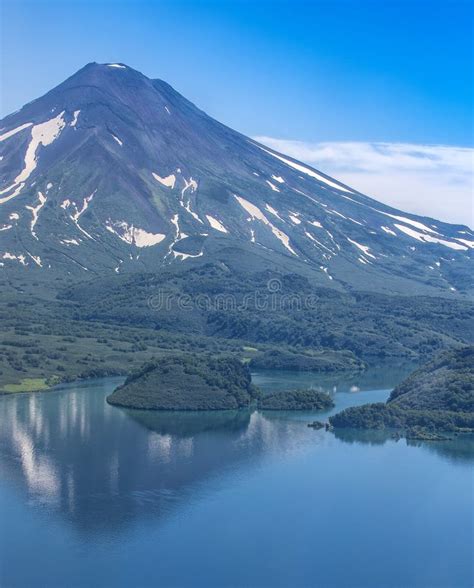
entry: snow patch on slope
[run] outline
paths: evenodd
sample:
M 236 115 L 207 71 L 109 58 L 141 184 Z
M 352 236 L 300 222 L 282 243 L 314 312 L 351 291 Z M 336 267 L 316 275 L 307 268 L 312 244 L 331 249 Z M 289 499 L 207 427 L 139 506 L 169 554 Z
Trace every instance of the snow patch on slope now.
M 180 203 L 183 208 L 196 220 L 202 224 L 204 224 L 203 222 L 195 212 L 191 210 L 191 198 L 189 195 L 187 202 L 185 202 L 186 193 L 189 189 L 190 193 L 192 193 L 196 191 L 198 187 L 197 181 L 191 177 L 189 181 L 184 178 L 185 185 L 181 192 L 181 196 Z
M 70 124 L 71 127 L 76 127 L 76 125 L 78 121 L 79 113 L 80 115 L 80 110 L 75 110 L 73 114 L 73 119 Z
M 224 233 L 228 233 L 228 230 L 216 219 L 210 215 L 206 215 L 206 217 L 210 224 L 212 228 L 219 231 Z
M 58 116 L 43 123 L 33 126 L 31 133 L 31 140 L 26 152 L 24 161 L 26 166 L 15 179 L 14 183 L 17 184 L 27 180 L 37 165 L 36 154 L 37 150 L 40 145 L 47 146 L 55 141 L 65 126 L 65 122 L 63 118 L 64 110 Z
M 280 216 L 279 212 L 267 203 L 265 206 L 265 209 L 273 215 L 277 217 L 280 221 L 285 222 L 283 218 Z
M 329 279 L 329 280 L 333 280 L 333 277 L 329 274 L 328 269 L 328 268 L 324 266 L 320 266 L 320 269 L 326 274 Z
M 371 253 L 370 252 L 370 248 L 367 246 L 360 244 L 357 242 L 349 238 L 346 239 L 350 242 L 350 243 L 354 245 L 367 256 L 376 259 L 376 257 Z
M 2 199 L 0 199 L 0 203 L 6 202 L 18 194 L 22 189 L 24 184 L 37 166 L 37 160 L 36 155 L 39 145 L 48 146 L 57 138 L 65 126 L 65 122 L 63 118 L 64 110 L 58 116 L 47 121 L 33 126 L 31 130 L 31 139 L 26 151 L 24 159 L 24 167 L 10 186 L 0 191 L 0 195 L 16 188 L 15 194 Z
M 281 192 L 280 191 L 273 183 L 268 180 L 266 180 L 266 182 L 270 187 L 273 191 L 277 192 Z
M 153 246 L 158 244 L 165 239 L 165 235 L 160 233 L 155 234 L 134 226 L 133 224 L 129 225 L 126 221 L 116 221 L 114 222 L 109 219 L 106 225 L 106 229 L 118 237 L 123 241 L 131 245 L 134 245 L 141 248 Z
M 196 258 L 200 257 L 204 254 L 202 250 L 197 254 L 184 253 L 180 252 L 174 250 L 174 246 L 179 242 L 183 240 L 188 238 L 188 235 L 181 231 L 179 223 L 179 216 L 180 215 L 176 214 L 172 217 L 171 222 L 175 228 L 175 235 L 174 239 L 170 245 L 166 254 L 165 259 L 172 253 L 176 260 L 183 261 L 189 258 Z M 203 234 L 203 236 L 207 236 L 207 234 Z
M 331 255 L 335 254 L 335 252 L 322 243 L 317 239 L 310 233 L 306 230 L 305 233 L 306 237 L 310 239 L 317 246 L 324 249 L 330 253 Z
M 458 241 L 471 248 L 474 248 L 474 241 L 472 241 L 465 239 L 456 237 L 456 241 Z
M 319 174 L 313 170 L 301 164 L 292 161 L 282 156 L 268 150 L 264 148 L 259 145 L 256 145 L 261 149 L 267 153 L 278 159 L 287 165 L 313 178 L 330 186 L 331 187 L 341 191 L 352 193 L 352 191 L 344 187 L 337 183 L 330 180 Z
M 417 229 L 435 234 L 439 234 L 438 232 L 418 221 L 404 217 L 391 214 L 380 211 L 378 211 L 385 215 L 410 225 Z
M 289 237 L 282 231 L 276 227 L 272 224 L 258 207 L 245 199 L 234 194 L 234 196 L 241 206 L 251 215 L 251 219 L 255 219 L 258 220 L 269 227 L 274 235 L 284 246 L 288 250 L 294 255 L 297 256 L 297 254 L 291 246 Z
M 24 207 L 32 212 L 32 220 L 30 226 L 31 233 L 34 238 L 38 241 L 38 238 L 34 229 L 38 219 L 40 211 L 48 199 L 41 193 L 43 192 L 38 192 L 38 197 L 39 203 L 36 207 L 30 206 Z
M 171 174 L 165 177 L 162 177 L 157 174 L 153 172 L 152 171 L 152 175 L 156 181 L 157 181 L 163 185 L 172 189 L 174 188 L 176 180 L 176 176 L 173 174 Z
M 0 136 L 0 142 L 1 142 L 11 137 L 25 129 L 30 127 L 34 124 L 31 122 L 22 125 L 4 133 Z
M 173 251 L 175 258 L 181 261 L 183 261 L 189 258 L 198 258 L 203 256 L 204 252 L 202 250 L 200 253 L 196 254 L 189 254 Z
M 61 204 L 60 207 L 65 210 L 71 207 L 75 208 L 74 213 L 70 214 L 70 218 L 74 223 L 79 231 L 83 233 L 88 239 L 95 240 L 85 229 L 83 229 L 79 223 L 80 218 L 84 213 L 87 209 L 96 191 L 96 190 L 88 196 L 84 198 L 80 209 L 75 202 L 71 202 L 69 199 L 65 199 Z
M 385 226 L 381 226 L 381 228 L 384 232 L 393 236 L 396 236 L 396 233 L 392 230 L 389 228 Z
M 22 182 L 18 186 L 11 194 L 5 197 L 1 198 L 0 199 L 0 204 L 1 204 L 5 203 L 14 198 L 21 192 L 25 184 L 26 183 Z M 0 195 L 1 194 L 8 191 L 13 187 L 11 186 L 6 189 L 2 191 L 0 191 Z
M 79 242 L 75 239 L 63 239 L 59 241 L 61 242 L 60 243 L 67 246 L 72 245 L 78 246 L 79 244 Z
M 281 184 L 285 183 L 285 180 L 280 176 L 273 175 L 270 177 L 276 181 Z
M 468 247 L 457 242 L 453 241 L 449 241 L 421 233 L 415 230 L 400 224 L 395 223 L 395 227 L 407 235 L 421 242 L 439 244 L 452 249 L 457 250 L 462 250 L 467 251 Z
M 44 267 L 42 265 L 42 261 L 40 256 L 35 256 L 30 253 L 27 250 L 27 254 L 34 262 L 34 263 L 40 267 Z
M 2 259 L 15 261 L 19 261 L 23 266 L 27 265 L 25 256 L 21 254 L 19 255 L 15 255 L 11 253 L 7 252 L 5 252 L 2 257 Z

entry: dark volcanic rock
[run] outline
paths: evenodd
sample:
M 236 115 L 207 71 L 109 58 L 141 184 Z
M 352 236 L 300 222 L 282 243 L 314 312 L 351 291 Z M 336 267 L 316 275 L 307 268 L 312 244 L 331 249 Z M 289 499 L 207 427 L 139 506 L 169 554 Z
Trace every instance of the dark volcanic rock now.
M 320 421 L 314 421 L 310 423 L 309 422 L 307 426 L 316 430 L 323 429 L 321 428 L 326 428 L 327 426 L 326 424 Z

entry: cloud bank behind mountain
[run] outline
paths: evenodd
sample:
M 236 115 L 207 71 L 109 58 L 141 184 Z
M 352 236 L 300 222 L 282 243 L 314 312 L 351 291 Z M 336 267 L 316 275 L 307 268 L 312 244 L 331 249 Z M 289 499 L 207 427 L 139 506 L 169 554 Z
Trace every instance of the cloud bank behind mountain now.
M 434 217 L 448 222 L 464 224 L 472 227 L 474 223 L 473 206 L 473 177 L 474 149 L 463 147 L 436 145 L 425 145 L 404 143 L 330 142 L 312 143 L 259 136 L 254 139 L 278 151 L 305 162 L 362 192 L 392 206 L 417 214 Z

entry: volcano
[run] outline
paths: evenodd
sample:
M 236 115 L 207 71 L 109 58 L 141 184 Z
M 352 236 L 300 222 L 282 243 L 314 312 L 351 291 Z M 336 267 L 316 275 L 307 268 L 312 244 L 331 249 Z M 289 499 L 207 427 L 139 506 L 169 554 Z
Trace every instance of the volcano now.
M 126 65 L 90 63 L 42 97 L 3 119 L 0 124 L 0 271 L 12 275 L 34 273 L 36 279 L 81 278 L 139 272 L 182 271 L 208 263 L 251 272 L 267 269 L 309 276 L 315 284 L 330 288 L 406 294 L 465 295 L 471 290 L 473 234 L 472 229 L 402 212 L 379 202 L 309 166 L 254 141 L 209 117 L 162 80 L 152 80 Z

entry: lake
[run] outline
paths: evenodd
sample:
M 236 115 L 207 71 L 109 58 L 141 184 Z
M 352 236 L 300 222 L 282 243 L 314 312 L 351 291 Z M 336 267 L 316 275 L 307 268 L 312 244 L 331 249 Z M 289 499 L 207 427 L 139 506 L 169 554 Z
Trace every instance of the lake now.
M 446 442 L 409 444 L 372 433 L 314 431 L 305 425 L 330 413 L 266 413 L 238 411 L 199 414 L 129 411 L 108 405 L 104 399 L 123 379 L 111 378 L 66 385 L 51 392 L 0 397 L 0 586 L 5 587 L 224 587 L 471 588 L 473 584 L 473 485 L 474 441 L 472 437 Z M 331 413 L 348 406 L 386 400 L 391 388 L 406 375 L 406 368 L 379 368 L 351 378 L 287 372 L 254 373 L 253 380 L 266 391 L 302 386 L 314 386 L 332 392 L 337 406 Z

